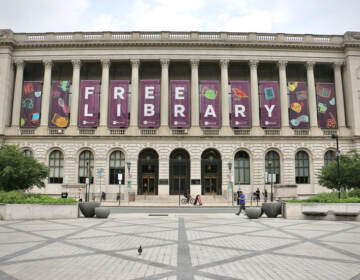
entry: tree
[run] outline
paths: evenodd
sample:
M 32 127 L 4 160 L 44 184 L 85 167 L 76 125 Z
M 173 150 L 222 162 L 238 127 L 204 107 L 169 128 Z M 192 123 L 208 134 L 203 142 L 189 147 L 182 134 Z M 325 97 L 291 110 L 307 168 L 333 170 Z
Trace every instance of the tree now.
M 14 145 L 2 145 L 0 148 L 0 190 L 10 191 L 13 190 L 25 190 L 37 185 L 38 188 L 45 187 L 43 180 L 48 176 L 48 170 L 47 166 L 39 162 L 30 156 L 26 156 L 23 152 L 18 146 Z
M 339 190 L 338 186 L 340 185 L 342 189 L 343 188 L 347 189 L 360 188 L 360 154 L 356 150 L 352 150 L 345 155 L 340 155 L 340 176 L 338 176 L 337 161 L 333 161 L 327 165 L 323 166 L 319 174 L 318 173 L 319 184 L 326 187 Z

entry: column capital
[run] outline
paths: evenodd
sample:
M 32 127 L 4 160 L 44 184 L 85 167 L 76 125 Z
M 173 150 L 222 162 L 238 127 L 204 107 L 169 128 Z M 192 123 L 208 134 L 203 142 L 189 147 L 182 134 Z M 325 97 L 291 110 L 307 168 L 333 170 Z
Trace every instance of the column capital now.
M 279 69 L 286 69 L 286 68 L 288 61 L 286 60 L 281 60 L 277 62 Z
M 316 63 L 317 62 L 312 61 L 308 61 L 307 60 L 306 65 L 307 70 L 313 70 Z
M 74 70 L 75 68 L 79 69 L 81 65 L 81 60 L 79 59 L 75 59 L 71 61 L 73 65 Z
M 336 61 L 335 63 L 334 61 L 332 65 L 334 70 L 339 69 L 344 65 L 344 62 L 342 61 Z
M 111 63 L 110 59 L 104 58 L 105 59 L 101 59 L 101 63 L 103 68 L 109 68 Z
M 14 62 L 18 68 L 23 68 L 25 64 L 24 60 L 20 59 L 15 59 Z
M 167 68 L 169 66 L 170 60 L 171 59 L 165 58 L 161 59 L 160 60 L 160 61 L 162 68 Z
M 198 59 L 191 59 L 190 62 L 192 67 L 193 67 L 197 68 L 199 65 L 200 60 Z
M 132 67 L 138 67 L 140 64 L 140 60 L 138 59 L 132 59 L 130 60 Z
M 222 59 L 218 62 L 220 63 L 220 67 L 228 68 L 228 67 L 230 60 L 228 59 Z
M 259 62 L 258 60 L 250 60 L 249 63 L 249 65 L 251 69 L 255 69 L 256 71 L 257 67 L 257 66 Z
M 51 59 L 45 59 L 42 61 L 45 67 L 46 68 L 47 68 L 51 69 L 53 65 L 53 63 Z

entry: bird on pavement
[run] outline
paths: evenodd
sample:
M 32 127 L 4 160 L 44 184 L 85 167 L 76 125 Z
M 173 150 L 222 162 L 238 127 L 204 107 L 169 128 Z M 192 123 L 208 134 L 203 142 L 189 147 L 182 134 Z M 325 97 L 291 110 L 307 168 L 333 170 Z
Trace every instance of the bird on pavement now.
M 140 244 L 140 247 L 138 249 L 138 253 L 140 256 L 142 252 L 142 248 Z

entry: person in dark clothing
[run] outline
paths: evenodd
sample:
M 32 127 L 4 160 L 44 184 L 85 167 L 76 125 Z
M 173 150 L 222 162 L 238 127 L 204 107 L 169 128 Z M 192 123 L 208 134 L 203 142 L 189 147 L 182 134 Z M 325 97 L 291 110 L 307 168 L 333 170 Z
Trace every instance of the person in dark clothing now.
M 242 191 L 240 191 L 240 195 L 238 199 L 239 201 L 239 205 L 240 203 L 239 211 L 235 214 L 239 216 L 242 210 L 246 211 L 245 210 L 245 193 L 244 195 Z
M 266 189 L 265 189 L 263 194 L 264 196 L 264 202 L 267 202 L 268 194 Z
M 258 187 L 255 193 L 256 197 L 255 195 L 257 204 L 257 206 L 260 200 L 260 191 Z
M 240 205 L 240 199 L 239 201 L 240 193 L 240 187 L 237 192 L 237 205 Z

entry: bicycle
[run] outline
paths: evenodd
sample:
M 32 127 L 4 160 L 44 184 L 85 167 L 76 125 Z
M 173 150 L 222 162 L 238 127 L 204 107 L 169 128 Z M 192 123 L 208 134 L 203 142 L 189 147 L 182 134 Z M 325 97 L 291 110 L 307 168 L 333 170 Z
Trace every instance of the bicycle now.
M 181 204 L 192 204 L 193 205 L 195 201 L 195 199 L 194 198 L 190 198 L 189 200 L 186 198 L 182 198 L 181 200 Z

